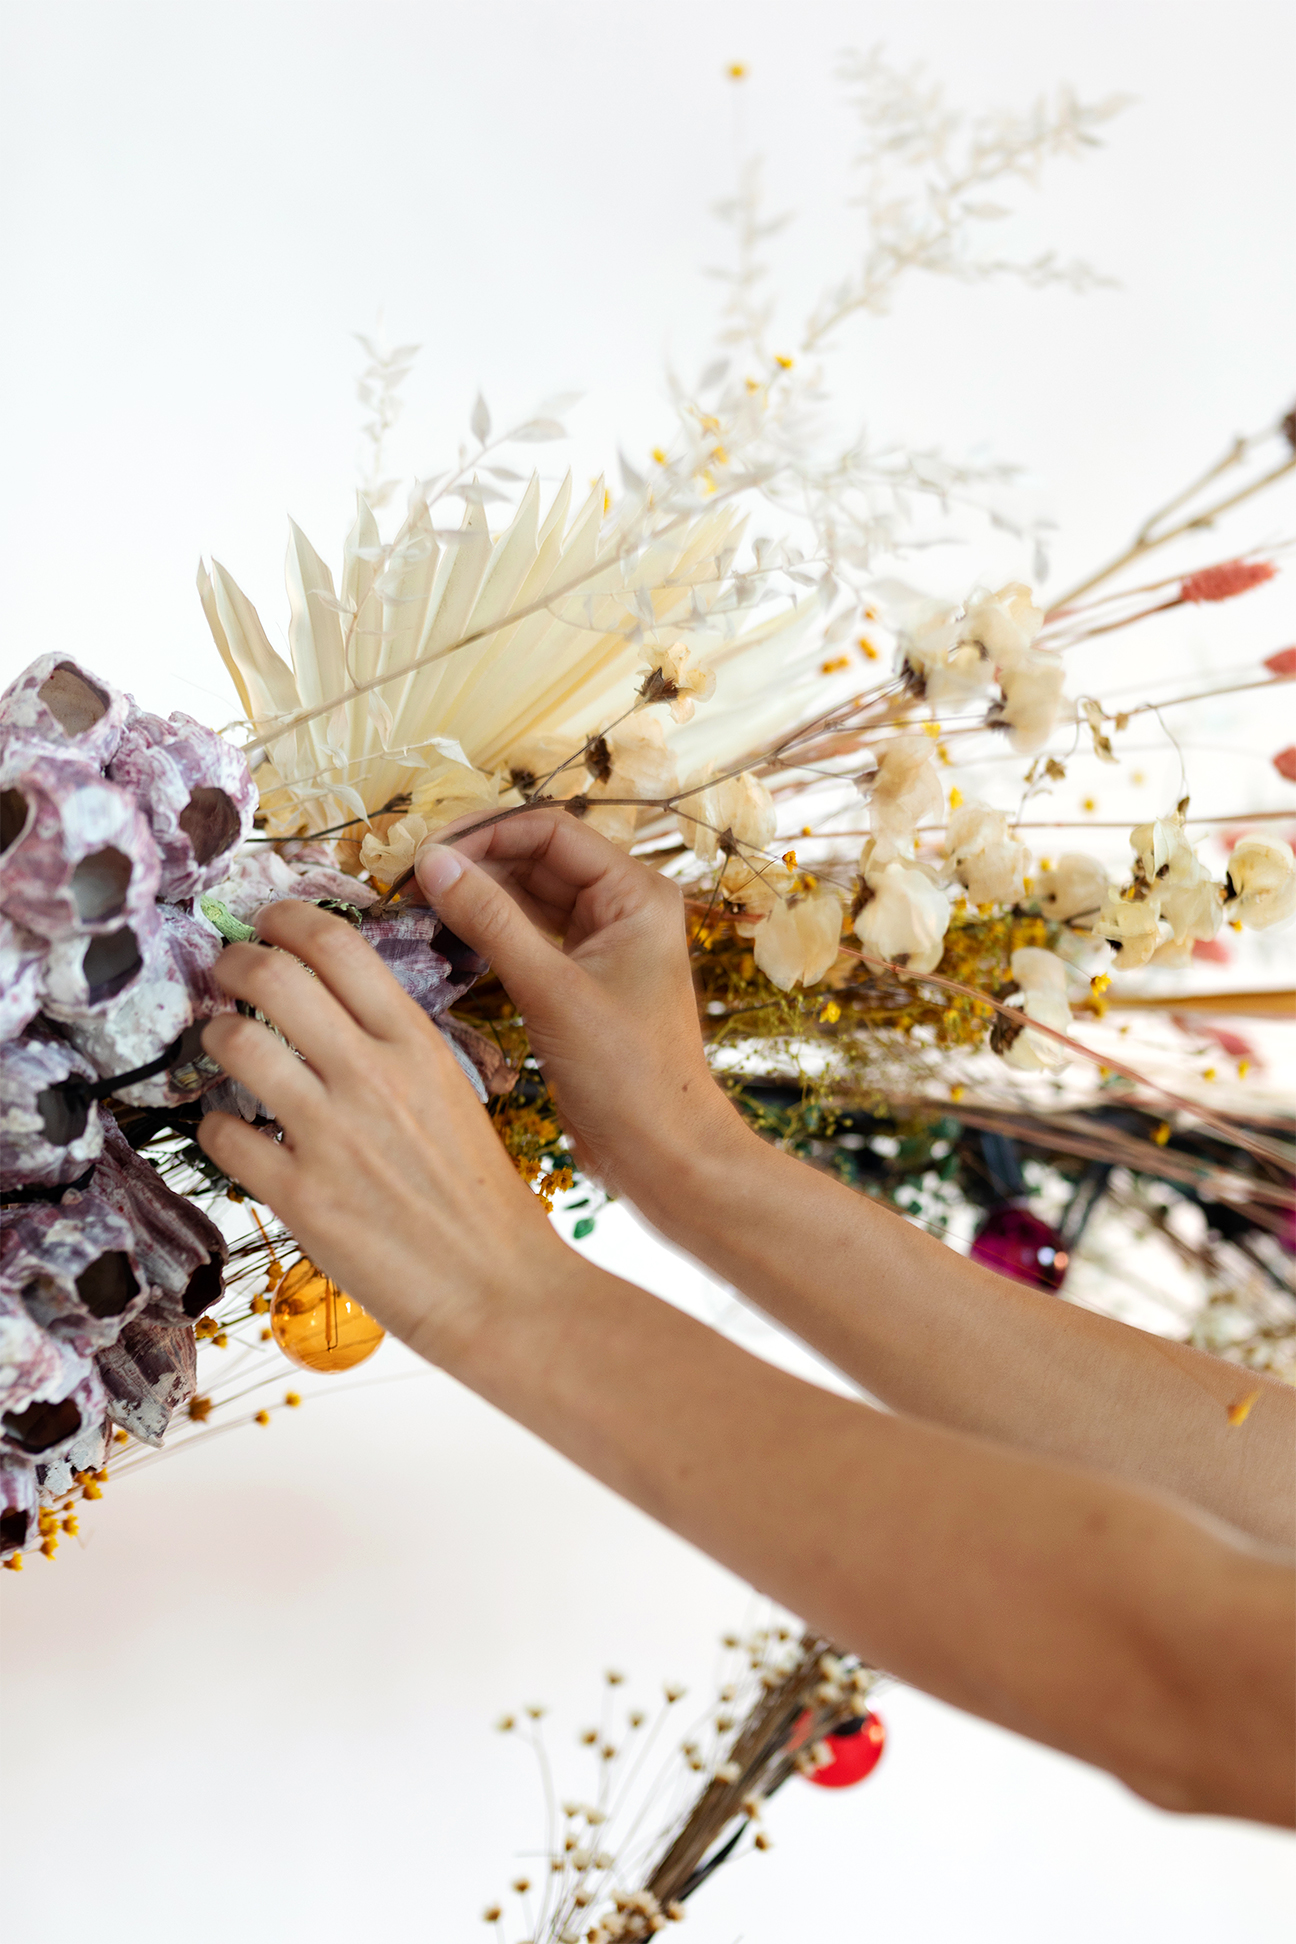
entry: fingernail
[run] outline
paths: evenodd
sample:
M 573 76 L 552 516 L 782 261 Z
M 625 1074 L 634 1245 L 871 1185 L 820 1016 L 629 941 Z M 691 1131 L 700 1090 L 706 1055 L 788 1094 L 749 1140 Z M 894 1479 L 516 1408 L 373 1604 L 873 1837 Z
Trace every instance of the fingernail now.
M 415 864 L 415 874 L 421 889 L 433 901 L 459 879 L 464 869 L 464 860 L 452 847 L 425 842 L 417 853 Z

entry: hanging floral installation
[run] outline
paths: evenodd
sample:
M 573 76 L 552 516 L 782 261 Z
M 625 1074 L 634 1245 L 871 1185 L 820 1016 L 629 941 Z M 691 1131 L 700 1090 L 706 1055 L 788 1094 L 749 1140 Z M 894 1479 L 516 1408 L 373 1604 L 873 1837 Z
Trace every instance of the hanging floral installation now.
M 718 349 L 693 386 L 671 375 L 673 426 L 659 447 L 582 496 L 519 469 L 527 449 L 563 439 L 569 396 L 500 431 L 480 397 L 454 463 L 415 482 L 395 533 L 384 539 L 385 445 L 417 347 L 365 343 L 366 483 L 335 571 L 295 525 L 289 541 L 287 659 L 225 567 L 201 567 L 198 593 L 241 713 L 224 733 L 149 713 L 70 652 L 46 652 L 0 698 L 0 1091 L 5 1219 L 0 1265 L 0 1549 L 10 1570 L 76 1532 L 80 1503 L 181 1444 L 299 1407 L 303 1371 L 330 1377 L 370 1358 L 383 1334 L 195 1144 L 200 1116 L 219 1108 L 276 1133 L 265 1107 L 205 1056 L 202 1024 L 231 1004 L 211 976 L 215 957 L 278 897 L 315 899 L 354 924 L 439 1027 L 524 1177 L 581 1240 L 595 1224 L 603 1191 L 579 1177 L 517 1012 L 489 970 L 416 901 L 412 862 L 421 839 L 453 818 L 500 819 L 554 801 L 680 884 L 687 905 L 700 1020 L 716 1076 L 760 1131 L 1014 1276 L 1071 1296 L 1086 1256 L 1119 1292 L 1121 1237 L 1150 1238 L 1177 1263 L 1186 1296 L 1164 1326 L 1238 1362 L 1296 1379 L 1291 1127 L 1250 1043 L 1220 1017 L 1280 1018 L 1292 996 L 1268 980 L 1221 995 L 1191 982 L 1237 932 L 1267 933 L 1296 913 L 1295 809 L 1272 797 L 1296 780 L 1296 750 L 1255 751 L 1255 803 L 1197 808 L 1189 777 L 1131 829 L 1123 870 L 1069 841 L 1049 796 L 1127 766 L 1134 725 L 1168 739 L 1167 712 L 1293 681 L 1291 646 L 1156 701 L 1086 693 L 1085 647 L 1122 630 L 1131 669 L 1157 616 L 1243 600 L 1280 573 L 1287 543 L 1219 558 L 1218 524 L 1296 472 L 1296 414 L 1238 440 L 1075 588 L 1046 597 L 1043 537 L 1003 511 L 1011 469 L 840 437 L 827 379 L 833 341 L 920 276 L 1090 288 L 1098 274 L 1050 255 L 1014 260 L 981 245 L 1014 190 L 1090 144 L 1120 104 L 1059 98 L 1024 115 L 960 116 L 929 83 L 874 56 L 847 61 L 843 77 L 861 128 L 855 187 L 865 241 L 794 334 L 777 324 L 762 256 L 774 229 L 752 163 L 723 212 L 735 240 Z M 753 1692 L 735 1685 L 684 1760 L 694 1791 L 631 1866 L 604 1857 L 609 1796 L 563 1813 L 527 1937 L 608 1941 L 661 1929 L 741 1834 L 765 1847 L 759 1807 L 792 1771 L 868 1772 L 882 1733 L 852 1755 L 875 1675 L 787 1627 L 748 1645 Z M 895 571 L 959 523 L 1013 533 L 1034 580 L 922 589 Z M 1153 557 L 1188 546 L 1195 557 L 1159 573 Z

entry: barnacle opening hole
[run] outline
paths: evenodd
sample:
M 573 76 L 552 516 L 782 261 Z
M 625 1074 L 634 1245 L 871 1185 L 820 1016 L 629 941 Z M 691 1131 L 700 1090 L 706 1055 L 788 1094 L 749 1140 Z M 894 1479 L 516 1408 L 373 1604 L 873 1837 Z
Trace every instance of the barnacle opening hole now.
M 6 1412 L 3 1417 L 4 1430 L 10 1441 L 30 1455 L 38 1455 L 74 1436 L 81 1429 L 82 1413 L 75 1398 L 69 1397 L 55 1402 L 37 1402 L 18 1412 Z
M 105 714 L 109 705 L 107 696 L 87 680 L 73 664 L 65 662 L 57 665 L 38 691 L 39 698 L 68 737 L 77 737 L 92 728 Z
M 237 808 L 225 791 L 212 786 L 200 785 L 192 791 L 185 809 L 179 814 L 178 825 L 188 839 L 197 863 L 202 866 L 233 846 L 240 835 L 241 825 Z
M 86 950 L 82 964 L 91 1004 L 97 1004 L 116 996 L 141 971 L 143 962 L 136 937 L 132 929 L 127 926 L 108 934 L 92 939 Z
M 82 1303 L 96 1318 L 103 1319 L 120 1315 L 139 1291 L 140 1286 L 125 1251 L 107 1251 L 95 1259 L 76 1279 L 77 1293 Z
M 98 922 L 117 915 L 123 909 L 133 873 L 132 859 L 115 847 L 109 846 L 82 859 L 72 873 L 70 888 L 79 918 L 84 923 Z
M 19 789 L 11 787 L 0 793 L 0 852 L 6 851 L 23 835 L 30 817 L 30 807 L 26 798 Z

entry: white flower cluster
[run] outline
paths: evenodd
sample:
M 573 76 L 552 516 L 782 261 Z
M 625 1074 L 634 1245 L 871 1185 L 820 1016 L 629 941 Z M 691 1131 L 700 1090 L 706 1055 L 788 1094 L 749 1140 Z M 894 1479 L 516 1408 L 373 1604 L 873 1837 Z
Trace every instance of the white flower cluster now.
M 903 602 L 898 636 L 901 668 L 935 712 L 963 713 L 987 698 L 989 721 L 1007 731 L 1011 747 L 1019 754 L 1033 754 L 1044 746 L 1058 721 L 1063 702 L 1064 666 L 1058 654 L 1034 646 L 1045 619 L 1025 584 L 1012 583 L 991 594 L 976 594 L 961 608 L 907 596 Z M 990 699 L 996 684 L 1000 697 Z
M 1213 939 L 1224 918 L 1255 930 L 1267 929 L 1296 913 L 1296 864 L 1291 847 L 1281 840 L 1256 835 L 1242 838 L 1232 850 L 1224 882 L 1215 881 L 1185 836 L 1182 811 L 1133 829 L 1130 840 L 1136 856 L 1130 882 L 1121 888 L 1108 887 L 1092 930 L 1112 944 L 1117 969 L 1133 969 L 1151 962 L 1185 962 L 1195 941 Z

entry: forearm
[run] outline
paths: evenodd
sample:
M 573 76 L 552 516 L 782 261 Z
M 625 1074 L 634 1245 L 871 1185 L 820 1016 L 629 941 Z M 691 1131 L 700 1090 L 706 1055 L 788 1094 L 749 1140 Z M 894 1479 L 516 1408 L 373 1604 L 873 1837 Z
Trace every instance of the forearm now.
M 1180 1495 L 1270 1543 L 1293 1545 L 1293 1434 L 1296 1400 L 1284 1386 L 1014 1283 L 967 1260 L 905 1220 L 760 1140 L 727 1107 L 710 1119 L 706 1139 L 655 1155 L 647 1135 L 630 1195 L 649 1221 L 891 1408 L 928 1421 L 1124 1477 L 1133 1483 Z M 1257 1389 L 1259 1393 L 1243 1425 L 1231 1425 L 1227 1407 Z
M 1282 1569 L 1167 1505 L 1111 1483 L 830 1396 L 760 1362 L 684 1316 L 587 1265 L 564 1261 L 455 1345 L 433 1345 L 438 1362 L 614 1489 L 868 1660 L 961 1707 L 1103 1766 L 1164 1805 L 1283 1820 L 1286 1784 L 1282 1659 L 1286 1648 Z M 1262 1645 L 1239 1666 L 1238 1639 Z M 1226 1700 L 1213 1684 L 1229 1669 Z

